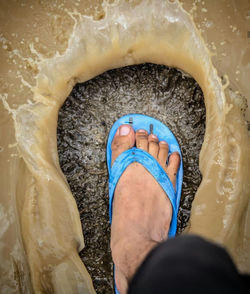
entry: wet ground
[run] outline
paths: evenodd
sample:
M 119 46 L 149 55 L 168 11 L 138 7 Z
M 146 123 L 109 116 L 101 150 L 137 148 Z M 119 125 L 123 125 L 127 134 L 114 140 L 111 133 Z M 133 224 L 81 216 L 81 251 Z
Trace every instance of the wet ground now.
M 181 147 L 184 165 L 184 173 L 182 197 L 178 219 L 178 233 L 182 232 L 188 221 L 193 198 L 201 180 L 198 164 L 200 151 L 205 131 L 205 106 L 202 92 L 195 80 L 183 74 L 178 70 L 164 66 L 151 64 L 142 64 L 109 71 L 87 82 L 76 85 L 60 110 L 59 114 L 57 134 L 60 165 L 67 179 L 78 206 L 82 224 L 86 246 L 80 255 L 92 278 L 97 293 L 112 293 L 113 284 L 112 269 L 112 264 L 109 245 L 110 231 L 108 215 L 108 178 L 105 152 L 108 133 L 113 123 L 121 116 L 131 113 L 140 113 L 155 117 L 160 120 L 170 128 L 176 136 Z

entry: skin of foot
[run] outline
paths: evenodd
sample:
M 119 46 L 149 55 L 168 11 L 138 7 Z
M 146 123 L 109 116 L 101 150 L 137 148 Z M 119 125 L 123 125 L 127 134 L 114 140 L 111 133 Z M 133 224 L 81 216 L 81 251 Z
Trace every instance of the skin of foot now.
M 117 288 L 120 294 L 126 294 L 128 285 L 136 270 L 150 251 L 159 243 L 167 239 L 170 224 L 172 216 L 172 206 L 170 201 L 165 192 L 152 176 L 141 164 L 134 162 L 126 168 L 119 181 L 116 187 L 113 203 L 113 212 L 111 230 L 111 248 L 112 256 L 115 266 L 115 279 Z M 168 144 L 164 141 L 159 142 L 158 137 L 152 134 L 148 135 L 147 130 L 138 130 L 136 133 L 130 125 L 123 125 L 118 128 L 112 143 L 112 164 L 119 155 L 125 151 L 135 146 L 148 152 L 158 161 L 165 171 L 170 179 L 175 188 L 176 182 L 176 176 L 180 162 L 180 157 L 178 153 L 172 153 L 167 164 L 168 152 Z

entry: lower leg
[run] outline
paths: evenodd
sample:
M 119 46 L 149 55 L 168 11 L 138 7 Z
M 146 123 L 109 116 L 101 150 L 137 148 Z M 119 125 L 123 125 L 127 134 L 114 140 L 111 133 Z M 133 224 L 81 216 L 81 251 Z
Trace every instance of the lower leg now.
M 148 254 L 158 243 L 153 241 L 141 240 L 136 244 L 131 242 L 129 247 L 127 244 L 120 244 L 117 246 L 112 247 L 114 248 L 118 248 L 113 250 L 112 255 L 115 266 L 115 279 L 117 288 L 121 294 L 123 293 L 127 293 L 128 285 L 135 273 L 137 269 Z M 122 254 L 122 259 L 121 257 Z

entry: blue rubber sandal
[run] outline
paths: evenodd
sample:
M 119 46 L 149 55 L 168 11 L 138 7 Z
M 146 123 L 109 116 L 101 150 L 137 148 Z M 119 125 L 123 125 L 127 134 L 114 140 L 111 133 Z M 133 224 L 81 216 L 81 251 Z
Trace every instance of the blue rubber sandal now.
M 109 210 L 110 224 L 112 221 L 112 206 L 115 189 L 118 182 L 121 176 L 129 164 L 137 162 L 144 166 L 160 185 L 165 192 L 167 197 L 170 199 L 172 206 L 172 218 L 169 230 L 168 237 L 175 237 L 177 226 L 177 217 L 180 201 L 183 177 L 183 165 L 180 147 L 175 137 L 168 127 L 159 121 L 149 116 L 138 114 L 130 114 L 122 117 L 114 123 L 110 131 L 107 144 L 107 161 L 109 176 Z M 174 152 L 178 152 L 181 158 L 180 166 L 179 167 L 176 178 L 176 193 L 169 178 L 164 170 L 155 158 L 145 151 L 134 147 L 124 152 L 118 156 L 111 167 L 112 152 L 111 145 L 115 134 L 118 128 L 124 124 L 128 124 L 132 126 L 134 130 L 144 129 L 151 133 L 155 134 L 158 137 L 159 141 L 165 140 L 169 146 L 169 156 Z M 115 292 L 119 293 L 116 288 L 115 286 Z

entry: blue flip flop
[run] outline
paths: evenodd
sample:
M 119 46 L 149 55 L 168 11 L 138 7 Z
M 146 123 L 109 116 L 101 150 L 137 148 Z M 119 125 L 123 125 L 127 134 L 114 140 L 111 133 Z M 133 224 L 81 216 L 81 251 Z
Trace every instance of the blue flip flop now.
M 175 237 L 177 226 L 177 217 L 181 195 L 183 176 L 183 164 L 180 147 L 175 137 L 168 127 L 158 120 L 148 116 L 139 114 L 130 114 L 122 117 L 114 123 L 110 131 L 107 144 L 107 161 L 109 176 L 109 210 L 110 224 L 112 221 L 112 206 L 115 189 L 118 182 L 121 176 L 129 164 L 137 162 L 144 166 L 160 185 L 165 192 L 167 197 L 170 199 L 172 206 L 172 218 L 168 234 L 168 237 Z M 159 141 L 165 140 L 169 146 L 169 156 L 174 152 L 178 152 L 181 158 L 180 166 L 179 167 L 176 178 L 176 192 L 169 178 L 164 170 L 155 158 L 145 151 L 134 147 L 127 150 L 118 156 L 111 167 L 112 152 L 111 145 L 117 129 L 124 124 L 128 124 L 132 126 L 134 130 L 144 129 L 151 133 L 155 134 L 158 137 Z M 119 293 L 116 288 L 114 292 Z

